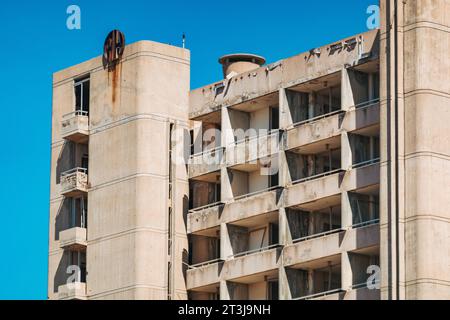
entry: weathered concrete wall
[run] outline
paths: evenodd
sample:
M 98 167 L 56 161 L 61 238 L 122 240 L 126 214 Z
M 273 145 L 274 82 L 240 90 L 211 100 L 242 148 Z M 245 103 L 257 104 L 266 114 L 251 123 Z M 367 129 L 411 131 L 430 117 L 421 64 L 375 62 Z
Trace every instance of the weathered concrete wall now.
M 89 196 L 87 267 L 87 295 L 93 299 L 167 299 L 168 259 L 154 259 L 155 255 L 168 251 L 168 234 L 169 226 L 167 201 L 168 197 L 169 143 L 169 122 L 173 123 L 175 128 L 188 130 L 187 116 L 189 83 L 189 51 L 148 41 L 142 41 L 126 47 L 123 59 L 112 73 L 103 69 L 100 57 L 54 74 L 53 140 L 55 145 L 52 166 L 52 176 L 55 171 L 58 150 L 61 146 L 59 129 L 62 115 L 73 111 L 73 78 L 90 73 Z M 172 262 L 174 267 L 171 272 L 172 284 L 172 299 L 187 298 L 182 266 L 187 250 L 186 226 L 182 216 L 186 215 L 188 194 L 187 173 L 184 166 L 173 166 L 173 183 Z M 49 271 L 51 279 L 56 271 L 52 249 Z M 57 184 L 52 177 L 52 198 L 57 199 Z M 52 209 L 50 221 L 52 225 L 54 213 Z M 54 285 L 49 280 L 49 288 Z
M 450 220 L 449 207 L 450 152 L 449 128 L 448 124 L 450 105 L 450 62 L 446 58 L 450 49 L 450 38 L 448 14 L 450 10 L 450 1 L 413 0 L 406 2 L 398 1 L 398 32 L 391 28 L 394 15 L 394 1 L 382 0 L 381 5 L 382 15 L 382 45 L 388 48 L 381 56 L 381 98 L 382 102 L 381 117 L 381 145 L 383 166 L 381 172 L 381 222 L 383 226 L 381 231 L 382 295 L 383 299 L 450 299 L 449 249 Z M 395 42 L 397 38 L 399 66 L 395 66 Z M 396 74 L 399 78 L 396 87 Z

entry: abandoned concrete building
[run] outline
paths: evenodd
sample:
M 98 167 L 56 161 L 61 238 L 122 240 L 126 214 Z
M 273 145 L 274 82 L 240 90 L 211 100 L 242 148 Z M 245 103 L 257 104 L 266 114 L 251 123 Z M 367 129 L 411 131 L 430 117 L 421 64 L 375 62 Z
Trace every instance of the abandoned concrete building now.
M 381 0 L 381 28 L 353 36 L 268 65 L 262 57 L 251 54 L 234 54 L 221 57 L 224 80 L 190 91 L 190 52 L 185 49 L 144 40 L 121 48 L 124 40 L 115 32 L 113 56 L 121 51 L 117 62 L 109 53 L 54 74 L 53 87 L 52 148 L 48 299 L 125 299 L 264 300 L 450 299 L 450 130 L 448 124 L 450 117 L 449 0 L 403 1 Z M 180 153 L 185 162 L 173 161 Z

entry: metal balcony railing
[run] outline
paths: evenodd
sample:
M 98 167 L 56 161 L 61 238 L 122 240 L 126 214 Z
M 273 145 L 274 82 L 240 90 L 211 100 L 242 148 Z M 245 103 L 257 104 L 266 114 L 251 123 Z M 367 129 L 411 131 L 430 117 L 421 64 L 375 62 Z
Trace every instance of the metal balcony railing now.
M 207 209 L 222 205 L 225 203 L 218 201 L 220 202 L 216 202 L 199 207 L 195 208 L 189 210 L 189 213 L 193 213 L 201 211 Z
M 273 187 L 272 187 L 261 190 L 246 194 L 234 197 L 234 201 L 237 201 L 253 197 L 260 194 L 276 190 L 282 189 L 282 187 L 280 186 L 275 186 Z
M 328 296 L 334 294 L 346 292 L 346 291 L 341 288 L 337 289 L 336 289 L 323 292 L 309 295 L 297 298 L 292 299 L 295 300 L 309 300 L 316 299 L 322 297 Z
M 353 229 L 360 228 L 376 224 L 379 224 L 380 220 L 381 219 L 372 219 L 374 220 L 365 221 L 360 223 L 354 224 L 352 226 Z
M 87 116 L 89 115 L 88 111 L 76 110 L 76 111 L 68 113 L 68 114 L 63 115 L 63 120 L 68 120 L 73 118 L 77 116 Z
M 310 124 L 332 116 L 340 114 L 344 114 L 346 112 L 343 110 L 337 110 L 335 111 L 317 116 L 309 119 L 303 120 L 299 122 L 293 124 L 293 127 L 298 127 L 306 124 Z
M 280 136 L 282 135 L 284 131 L 280 129 L 271 129 L 273 130 L 268 130 L 267 134 L 261 135 L 248 136 L 244 138 L 233 142 L 228 145 L 229 147 L 233 147 L 243 143 L 247 143 L 251 142 L 255 140 L 260 140 L 267 138 L 267 139 L 273 136 Z
M 200 164 L 195 162 L 195 159 L 199 158 L 203 158 L 202 159 L 206 157 L 210 158 L 214 158 L 216 155 L 216 153 L 223 157 L 224 151 L 225 151 L 225 147 L 219 147 L 212 149 L 203 151 L 195 154 L 190 155 L 189 161 L 189 165 Z
M 351 286 L 351 289 L 354 290 L 365 288 L 369 287 L 368 286 L 367 281 L 366 282 L 355 284 Z M 371 282 L 372 285 L 375 285 L 380 283 L 380 280 L 376 280 Z
M 361 168 L 372 165 L 378 163 L 380 163 L 381 159 L 382 158 L 373 158 L 375 159 L 368 160 L 354 164 L 353 164 L 351 168 L 354 169 Z
M 280 244 L 274 244 L 269 246 L 268 246 L 250 250 L 249 251 L 241 252 L 238 253 L 233 255 L 228 256 L 229 259 L 242 257 L 257 253 L 258 253 L 271 250 L 272 249 L 277 248 L 281 246 Z
M 314 180 L 331 175 L 342 172 L 343 171 L 340 167 L 339 169 L 337 169 L 329 171 L 315 175 L 299 179 L 292 182 L 291 184 L 294 185 L 308 181 L 313 180 Z
M 310 235 L 293 240 L 294 245 L 296 243 L 297 243 L 313 239 L 324 237 L 328 235 L 329 235 L 341 232 L 346 230 L 339 228 L 337 229 L 335 229 L 319 233 Z
M 369 100 L 355 105 L 356 110 L 357 109 L 360 109 L 367 108 L 371 106 L 379 103 L 380 102 L 380 98 L 376 98 L 376 99 Z
M 189 270 L 193 269 L 197 269 L 214 264 L 216 264 L 224 261 L 219 258 L 212 260 L 200 263 L 199 263 L 192 265 L 187 265 Z
M 66 177 L 72 175 L 76 175 L 78 173 L 87 174 L 87 169 L 85 168 L 78 167 L 71 169 L 62 173 L 61 172 L 61 177 Z

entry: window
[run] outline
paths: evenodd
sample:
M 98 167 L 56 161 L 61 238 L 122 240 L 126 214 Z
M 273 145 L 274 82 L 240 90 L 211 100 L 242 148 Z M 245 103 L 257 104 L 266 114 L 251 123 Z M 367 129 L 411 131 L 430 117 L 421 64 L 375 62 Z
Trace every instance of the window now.
M 75 95 L 75 111 L 80 111 L 88 113 L 89 111 L 90 89 L 90 78 L 84 78 L 80 80 L 76 80 L 74 85 Z

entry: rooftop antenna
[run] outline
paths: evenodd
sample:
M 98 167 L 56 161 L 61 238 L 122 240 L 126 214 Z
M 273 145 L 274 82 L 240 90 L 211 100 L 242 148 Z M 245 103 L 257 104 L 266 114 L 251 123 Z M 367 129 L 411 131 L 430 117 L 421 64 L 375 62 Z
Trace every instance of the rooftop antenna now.
M 184 50 L 186 43 L 186 36 L 184 32 L 182 35 L 182 47 Z

